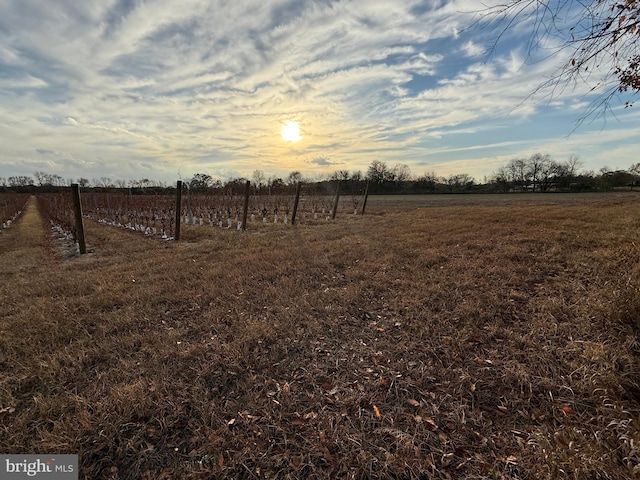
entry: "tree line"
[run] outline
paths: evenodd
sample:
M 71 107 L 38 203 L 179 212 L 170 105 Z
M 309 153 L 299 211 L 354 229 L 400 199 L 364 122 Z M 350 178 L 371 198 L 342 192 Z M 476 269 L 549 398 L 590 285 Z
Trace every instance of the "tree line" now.
M 398 165 L 391 167 L 380 161 L 374 161 L 369 167 L 366 177 L 370 182 L 370 193 L 387 194 L 466 193 L 560 192 L 586 192 L 605 191 L 617 188 L 640 186 L 640 162 L 625 170 L 613 170 L 605 166 L 596 172 L 582 170 L 583 163 L 574 154 L 564 161 L 556 161 L 548 154 L 537 153 L 527 158 L 513 158 L 500 167 L 490 176 L 479 181 L 468 173 L 452 174 L 447 177 L 439 176 L 433 172 L 417 176 L 412 175 L 407 165 Z
M 217 179 L 206 173 L 198 173 L 182 181 L 185 188 L 194 193 L 221 191 L 225 193 L 243 192 L 248 179 L 254 194 L 278 194 L 300 182 L 313 185 L 318 193 L 330 193 L 334 191 L 336 181 L 342 181 L 351 192 L 362 192 L 368 187 L 370 194 L 484 193 L 535 192 L 571 192 L 604 191 L 616 188 L 640 186 L 640 162 L 625 170 L 612 170 L 604 166 L 598 172 L 581 170 L 582 162 L 574 154 L 564 161 L 556 161 L 548 154 L 537 153 L 527 158 L 513 158 L 481 181 L 466 173 L 438 176 L 434 171 L 415 176 L 407 164 L 398 164 L 391 166 L 380 160 L 373 160 L 365 173 L 361 171 L 338 170 L 313 179 L 307 178 L 299 171 L 292 171 L 286 177 L 270 176 L 261 170 L 255 170 L 250 178 L 238 177 L 225 180 Z M 90 180 L 86 178 L 65 179 L 59 175 L 38 171 L 32 176 L 20 176 L 0 177 L 0 190 L 9 190 L 18 192 L 59 191 L 72 183 L 78 183 L 80 187 L 101 190 L 125 189 L 134 194 L 143 193 L 168 193 L 176 187 L 163 182 L 144 178 L 136 180 L 113 180 L 107 176 Z

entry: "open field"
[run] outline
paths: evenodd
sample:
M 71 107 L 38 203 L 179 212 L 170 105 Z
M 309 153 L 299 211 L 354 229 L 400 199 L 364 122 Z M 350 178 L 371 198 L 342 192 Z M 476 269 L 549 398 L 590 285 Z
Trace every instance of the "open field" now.
M 381 195 L 371 196 L 368 203 L 373 206 L 387 207 L 392 206 L 407 208 L 457 206 L 524 206 L 531 205 L 535 206 L 548 205 L 583 205 L 594 202 L 599 203 L 605 198 L 609 200 L 633 198 L 634 195 L 640 195 L 640 191 L 620 191 L 604 193 L 543 193 L 477 194 L 440 194 L 418 195 Z
M 370 197 L 366 216 L 340 216 L 334 221 L 288 226 L 278 224 L 245 233 L 183 226 L 182 243 L 167 242 L 87 221 L 88 256 L 61 255 L 40 221 L 35 200 L 12 228 L 0 232 L 0 451 L 7 453 L 79 453 L 82 479 L 337 478 L 640 479 L 640 250 L 636 236 L 640 225 L 640 197 L 632 192 L 602 195 L 502 195 L 448 196 L 435 204 L 436 197 Z

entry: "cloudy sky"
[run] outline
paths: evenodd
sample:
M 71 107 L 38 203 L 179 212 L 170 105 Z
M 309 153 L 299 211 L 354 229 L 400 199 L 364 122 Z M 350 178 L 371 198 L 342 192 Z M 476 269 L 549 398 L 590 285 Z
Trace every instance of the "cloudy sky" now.
M 634 109 L 614 108 L 607 118 L 575 125 L 590 101 L 585 84 L 563 90 L 551 99 L 528 97 L 537 86 L 555 72 L 562 59 L 539 50 L 530 58 L 527 46 L 531 24 L 523 23 L 508 31 L 491 57 L 486 53 L 499 31 L 473 27 L 474 14 L 481 2 L 473 0 L 0 0 L 0 178 L 43 171 L 69 178 L 153 179 L 170 182 L 202 172 L 223 179 L 239 176 L 250 178 L 255 169 L 283 177 L 295 169 L 312 178 L 335 170 L 364 171 L 373 160 L 408 165 L 415 176 L 432 171 L 442 176 L 466 172 L 481 180 L 512 158 L 547 152 L 558 161 L 578 154 L 585 169 L 626 168 L 638 161 L 635 144 L 639 116 Z M 288 122 L 298 122 L 301 138 L 298 142 L 284 141 L 280 129 Z

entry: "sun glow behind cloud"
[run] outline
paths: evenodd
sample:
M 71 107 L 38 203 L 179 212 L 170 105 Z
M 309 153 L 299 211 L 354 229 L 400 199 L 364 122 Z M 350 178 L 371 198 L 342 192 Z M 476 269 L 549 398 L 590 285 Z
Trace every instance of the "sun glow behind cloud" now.
M 200 171 L 217 176 L 248 175 L 258 167 L 277 175 L 296 169 L 310 175 L 340 169 L 364 171 L 373 160 L 408 164 L 417 175 L 437 165 L 439 175 L 449 175 L 465 164 L 468 173 L 480 177 L 494 171 L 494 160 L 541 150 L 555 155 L 552 144 L 561 144 L 579 113 L 571 109 L 586 91 L 568 92 L 551 105 L 537 105 L 526 97 L 557 66 L 558 58 L 525 64 L 526 52 L 520 41 L 528 32 L 513 31 L 488 64 L 481 52 L 495 34 L 468 30 L 472 17 L 461 12 L 477 11 L 477 2 L 469 0 L 443 2 L 386 0 L 326 2 L 242 1 L 220 4 L 209 0 L 128 2 L 61 1 L 54 4 L 24 0 L 1 7 L 0 29 L 6 33 L 0 51 L 0 139 L 0 176 L 29 174 L 42 169 L 68 177 L 154 178 L 172 181 L 179 171 L 186 176 Z M 303 125 L 313 125 L 313 135 L 294 135 L 277 139 L 272 128 L 288 118 L 295 118 Z M 583 152 L 574 141 L 575 153 L 601 167 L 606 152 L 596 145 Z M 628 128 L 618 144 L 634 140 Z M 619 118 L 630 117 L 631 112 L 623 111 Z
M 281 136 L 284 141 L 289 142 L 298 142 L 301 138 L 298 123 L 294 121 L 287 121 L 282 125 L 281 130 Z

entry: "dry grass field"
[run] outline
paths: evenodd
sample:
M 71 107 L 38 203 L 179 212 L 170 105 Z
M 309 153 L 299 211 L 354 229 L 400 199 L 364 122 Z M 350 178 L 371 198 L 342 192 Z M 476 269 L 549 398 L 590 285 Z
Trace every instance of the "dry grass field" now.
M 6 453 L 79 453 L 81 479 L 302 479 L 306 478 L 563 479 L 640 479 L 640 245 L 640 196 L 630 194 L 473 196 L 369 198 L 367 215 L 297 226 L 271 225 L 243 233 L 184 226 L 181 243 L 165 242 L 87 222 L 88 255 L 65 255 L 40 221 L 35 200 L 14 227 L 0 233 L 0 451 Z

